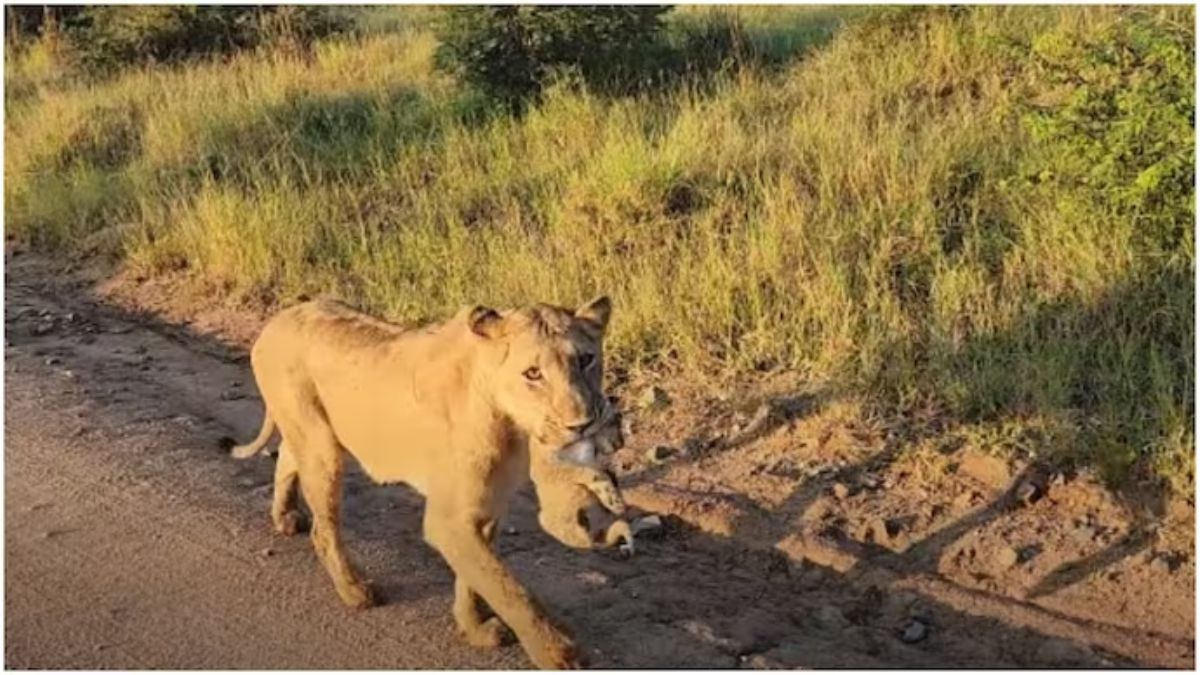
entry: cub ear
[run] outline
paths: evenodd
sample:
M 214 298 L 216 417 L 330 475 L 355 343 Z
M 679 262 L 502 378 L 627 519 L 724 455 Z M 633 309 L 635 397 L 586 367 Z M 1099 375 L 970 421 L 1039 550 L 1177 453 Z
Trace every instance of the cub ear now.
M 475 306 L 469 311 L 467 321 L 472 332 L 484 338 L 496 338 L 501 336 L 503 319 L 500 314 L 493 309 L 482 306 Z
M 574 315 L 578 318 L 591 323 L 595 325 L 602 334 L 605 331 L 611 315 L 612 309 L 612 304 L 610 299 L 606 296 L 599 296 L 588 303 L 577 311 Z

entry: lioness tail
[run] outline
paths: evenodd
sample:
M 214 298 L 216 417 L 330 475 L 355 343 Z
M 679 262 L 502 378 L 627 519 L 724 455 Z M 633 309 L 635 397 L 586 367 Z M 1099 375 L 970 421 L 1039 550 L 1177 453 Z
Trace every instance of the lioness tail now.
M 276 426 L 274 421 L 268 411 L 264 409 L 264 417 L 262 427 L 256 439 L 250 443 L 233 447 L 230 452 L 232 457 L 238 459 L 243 459 L 251 457 L 261 451 L 267 444 L 275 430 Z

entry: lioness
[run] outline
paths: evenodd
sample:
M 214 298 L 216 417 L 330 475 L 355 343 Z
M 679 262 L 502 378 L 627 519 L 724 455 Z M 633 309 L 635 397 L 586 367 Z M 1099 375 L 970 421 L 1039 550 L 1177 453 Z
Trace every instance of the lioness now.
M 427 543 L 440 552 L 456 575 L 453 617 L 471 645 L 497 646 L 507 623 L 537 667 L 561 669 L 582 665 L 573 640 L 549 619 L 493 552 L 490 542 L 513 494 L 530 475 L 530 448 L 562 448 L 581 438 L 602 414 L 603 337 L 611 314 L 611 301 L 601 296 L 576 311 L 544 304 L 502 312 L 480 306 L 464 309 L 447 322 L 412 331 L 365 315 L 334 301 L 313 301 L 281 311 L 264 328 L 251 353 L 252 368 L 265 405 L 263 427 L 254 442 L 232 449 L 234 457 L 249 457 L 267 445 L 277 425 L 281 434 L 271 515 L 275 528 L 286 535 L 296 533 L 300 520 L 295 491 L 297 478 L 313 516 L 311 539 L 342 600 L 354 607 L 371 606 L 373 596 L 347 559 L 337 527 L 344 450 L 352 453 L 372 480 L 383 483 L 405 482 L 427 497 L 422 532 Z M 565 479 L 583 486 L 596 481 L 596 469 L 563 463 L 555 474 L 578 473 Z M 477 594 L 499 615 L 484 621 L 477 606 Z

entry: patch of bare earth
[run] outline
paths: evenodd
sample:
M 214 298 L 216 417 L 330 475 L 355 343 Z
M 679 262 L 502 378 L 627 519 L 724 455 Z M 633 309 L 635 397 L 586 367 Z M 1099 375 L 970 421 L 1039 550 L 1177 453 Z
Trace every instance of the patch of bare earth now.
M 1144 666 L 1191 668 L 1194 662 L 1194 505 L 1135 488 L 1110 492 L 1089 474 L 1001 460 L 968 443 L 946 443 L 921 420 L 876 420 L 820 385 L 777 374 L 731 384 L 722 394 L 679 378 L 652 382 L 620 377 L 613 387 L 629 414 L 628 444 L 611 461 L 633 509 L 662 514 L 666 524 L 630 562 L 564 550 L 539 534 L 499 543 L 502 552 L 547 604 L 562 607 L 582 635 L 611 655 L 597 665 L 730 667 L 977 666 L 993 667 Z M 72 369 L 102 362 L 103 354 L 87 349 L 88 332 L 62 319 L 63 313 L 152 333 L 174 343 L 174 350 L 134 367 L 180 367 L 178 378 L 202 379 L 209 364 L 220 358 L 236 376 L 194 389 L 185 396 L 196 411 L 211 413 L 213 432 L 244 436 L 256 429 L 256 393 L 242 356 L 268 312 L 222 303 L 181 277 L 147 281 L 99 270 L 68 275 L 33 257 L 21 256 L 10 263 L 9 280 L 27 284 L 25 318 L 8 327 L 52 337 L 72 346 Z M 348 517 L 370 518 L 376 506 L 366 484 L 348 489 Z M 514 516 L 522 533 L 536 530 L 528 496 Z M 48 318 L 37 313 L 49 298 L 55 303 Z

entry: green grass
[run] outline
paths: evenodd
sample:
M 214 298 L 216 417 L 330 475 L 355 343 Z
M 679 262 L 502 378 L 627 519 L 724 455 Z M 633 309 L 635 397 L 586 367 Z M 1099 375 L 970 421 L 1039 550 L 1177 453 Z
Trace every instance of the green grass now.
M 610 346 L 618 363 L 644 367 L 671 360 L 696 375 L 784 367 L 841 384 L 896 412 L 931 406 L 953 422 L 993 425 L 1009 448 L 1100 465 L 1113 480 L 1150 474 L 1190 490 L 1193 447 L 1192 130 L 1174 130 L 1158 98 L 1171 71 L 1193 80 L 1191 8 L 982 7 L 967 11 L 789 8 L 780 15 L 742 7 L 737 18 L 764 59 L 719 76 L 714 83 L 613 100 L 561 83 L 519 120 L 503 114 L 432 67 L 431 10 L 372 10 L 358 36 L 322 44 L 309 61 L 271 53 L 243 54 L 225 62 L 132 70 L 98 83 L 68 77 L 43 47 L 8 55 L 5 184 L 7 231 L 64 255 L 78 254 L 98 237 L 121 244 L 107 253 L 147 274 L 179 273 L 228 297 L 283 304 L 302 294 L 332 291 L 402 322 L 441 317 L 463 303 L 578 302 L 602 290 L 614 296 L 618 313 Z M 671 18 L 673 35 L 716 20 L 709 8 L 685 8 Z M 1166 187 L 1187 156 L 1186 189 Z M 1060 63 L 1083 64 L 1074 79 L 1056 75 Z M 1118 37 L 1135 48 L 1110 56 L 1106 46 Z M 1170 48 L 1186 37 L 1186 63 Z M 1180 106 L 1195 110 L 1191 84 Z

